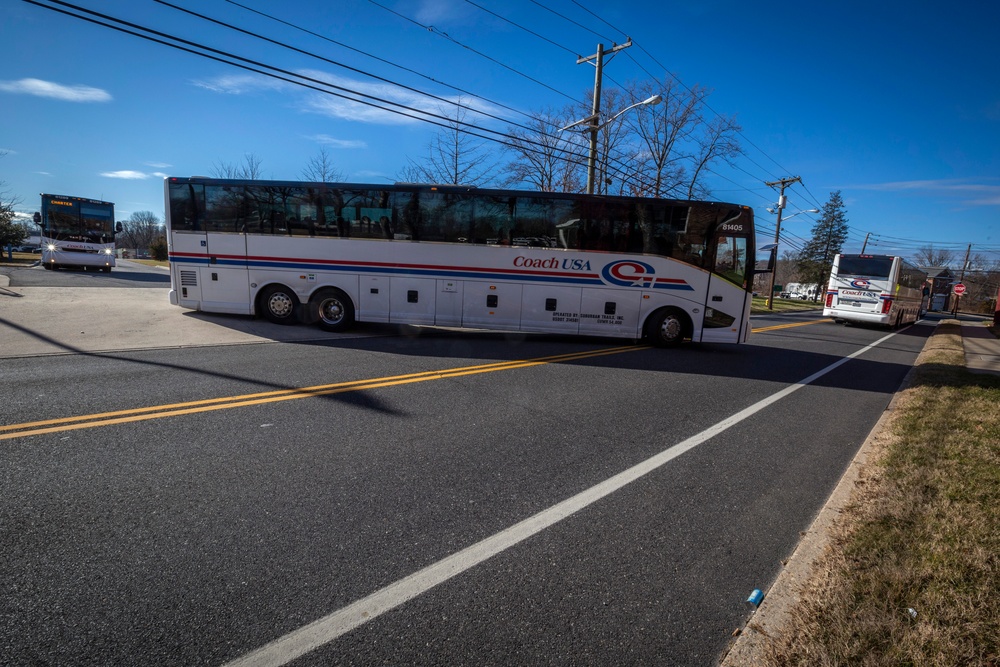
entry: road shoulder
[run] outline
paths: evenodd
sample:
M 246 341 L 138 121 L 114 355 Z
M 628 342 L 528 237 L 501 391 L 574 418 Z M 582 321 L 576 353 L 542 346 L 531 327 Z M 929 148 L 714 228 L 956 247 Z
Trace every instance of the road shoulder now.
M 801 607 L 803 591 L 807 591 L 809 583 L 815 576 L 823 555 L 830 546 L 838 518 L 852 501 L 857 487 L 873 474 L 869 465 L 888 444 L 892 437 L 890 426 L 895 415 L 899 412 L 905 391 L 912 383 L 916 367 L 922 362 L 920 358 L 933 352 L 934 335 L 931 335 L 883 413 L 854 457 L 831 495 L 807 531 L 769 589 L 765 591 L 764 599 L 739 633 L 728 651 L 720 661 L 720 667 L 748 667 L 766 664 L 765 651 L 775 637 L 781 636 L 792 617 Z

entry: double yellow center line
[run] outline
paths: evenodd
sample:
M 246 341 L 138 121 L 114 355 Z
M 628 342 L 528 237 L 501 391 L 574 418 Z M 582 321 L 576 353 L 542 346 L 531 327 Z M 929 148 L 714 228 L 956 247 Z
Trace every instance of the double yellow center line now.
M 532 359 L 510 361 L 378 378 L 218 398 L 45 420 L 0 426 L 0 440 L 62 432 L 220 410 L 393 386 L 557 363 L 648 349 L 649 346 L 631 345 Z
M 55 433 L 221 410 L 394 386 L 558 363 L 648 349 L 648 345 L 630 345 L 533 359 L 518 360 L 370 379 L 217 398 L 77 416 L 51 419 L 0 426 L 0 441 L 29 436 Z M 829 321 L 825 319 L 756 328 L 753 332 L 764 332 Z
M 822 323 L 833 323 L 828 317 L 823 319 L 788 323 L 752 329 L 753 333 L 760 333 L 808 325 Z

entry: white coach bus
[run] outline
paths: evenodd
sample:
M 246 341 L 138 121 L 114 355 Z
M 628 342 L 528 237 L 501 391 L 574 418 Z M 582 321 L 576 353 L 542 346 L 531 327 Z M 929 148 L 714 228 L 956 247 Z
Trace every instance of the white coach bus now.
M 116 266 L 115 233 L 121 230 L 121 223 L 115 223 L 114 203 L 72 196 L 47 194 L 41 195 L 41 213 L 36 215 L 36 222 L 40 225 L 41 263 L 44 269 L 51 270 L 63 267 L 90 269 L 109 272 Z
M 670 346 L 682 341 L 740 343 L 748 339 L 754 250 L 754 222 L 751 208 L 732 204 L 408 184 L 376 185 L 260 181 L 168 177 L 164 182 L 171 279 L 170 303 L 186 308 L 210 312 L 257 315 L 278 323 L 314 323 L 329 331 L 343 331 L 358 321 L 647 339 L 655 345 Z
M 927 275 L 901 257 L 888 255 L 838 254 L 834 260 L 827 291 L 823 315 L 844 323 L 863 323 L 893 327 L 918 321 L 924 309 L 923 302 L 923 288 L 927 280 Z

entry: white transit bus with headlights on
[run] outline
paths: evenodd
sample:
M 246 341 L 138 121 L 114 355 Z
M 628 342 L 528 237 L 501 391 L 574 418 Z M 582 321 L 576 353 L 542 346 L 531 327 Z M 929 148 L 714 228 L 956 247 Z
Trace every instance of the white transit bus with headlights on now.
M 838 254 L 834 260 L 827 290 L 823 315 L 843 323 L 869 324 L 896 327 L 918 321 L 926 308 L 924 301 L 924 287 L 928 279 L 927 274 L 900 256 L 857 254 Z
M 45 269 L 50 270 L 65 267 L 73 267 L 109 272 L 116 266 L 115 235 L 122 228 L 114 219 L 114 203 L 66 195 L 41 194 L 41 212 L 36 215 L 36 223 L 40 225 L 41 263 Z
M 356 322 L 389 323 L 643 339 L 664 347 L 685 341 L 739 343 L 748 339 L 754 250 L 754 222 L 751 208 L 732 204 L 411 184 L 369 185 L 169 177 L 164 182 L 171 280 L 170 303 L 193 310 L 261 316 L 273 322 L 315 324 L 328 331 L 344 331 Z

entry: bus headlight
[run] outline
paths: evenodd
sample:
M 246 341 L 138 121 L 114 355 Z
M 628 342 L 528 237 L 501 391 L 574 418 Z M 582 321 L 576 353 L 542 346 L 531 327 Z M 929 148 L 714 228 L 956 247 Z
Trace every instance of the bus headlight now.
M 113 251 L 109 248 L 105 248 L 107 249 L 104 249 L 104 253 L 108 255 L 112 254 Z
M 55 251 L 57 249 L 55 245 L 53 244 L 48 244 L 47 246 L 47 250 L 51 251 Z

